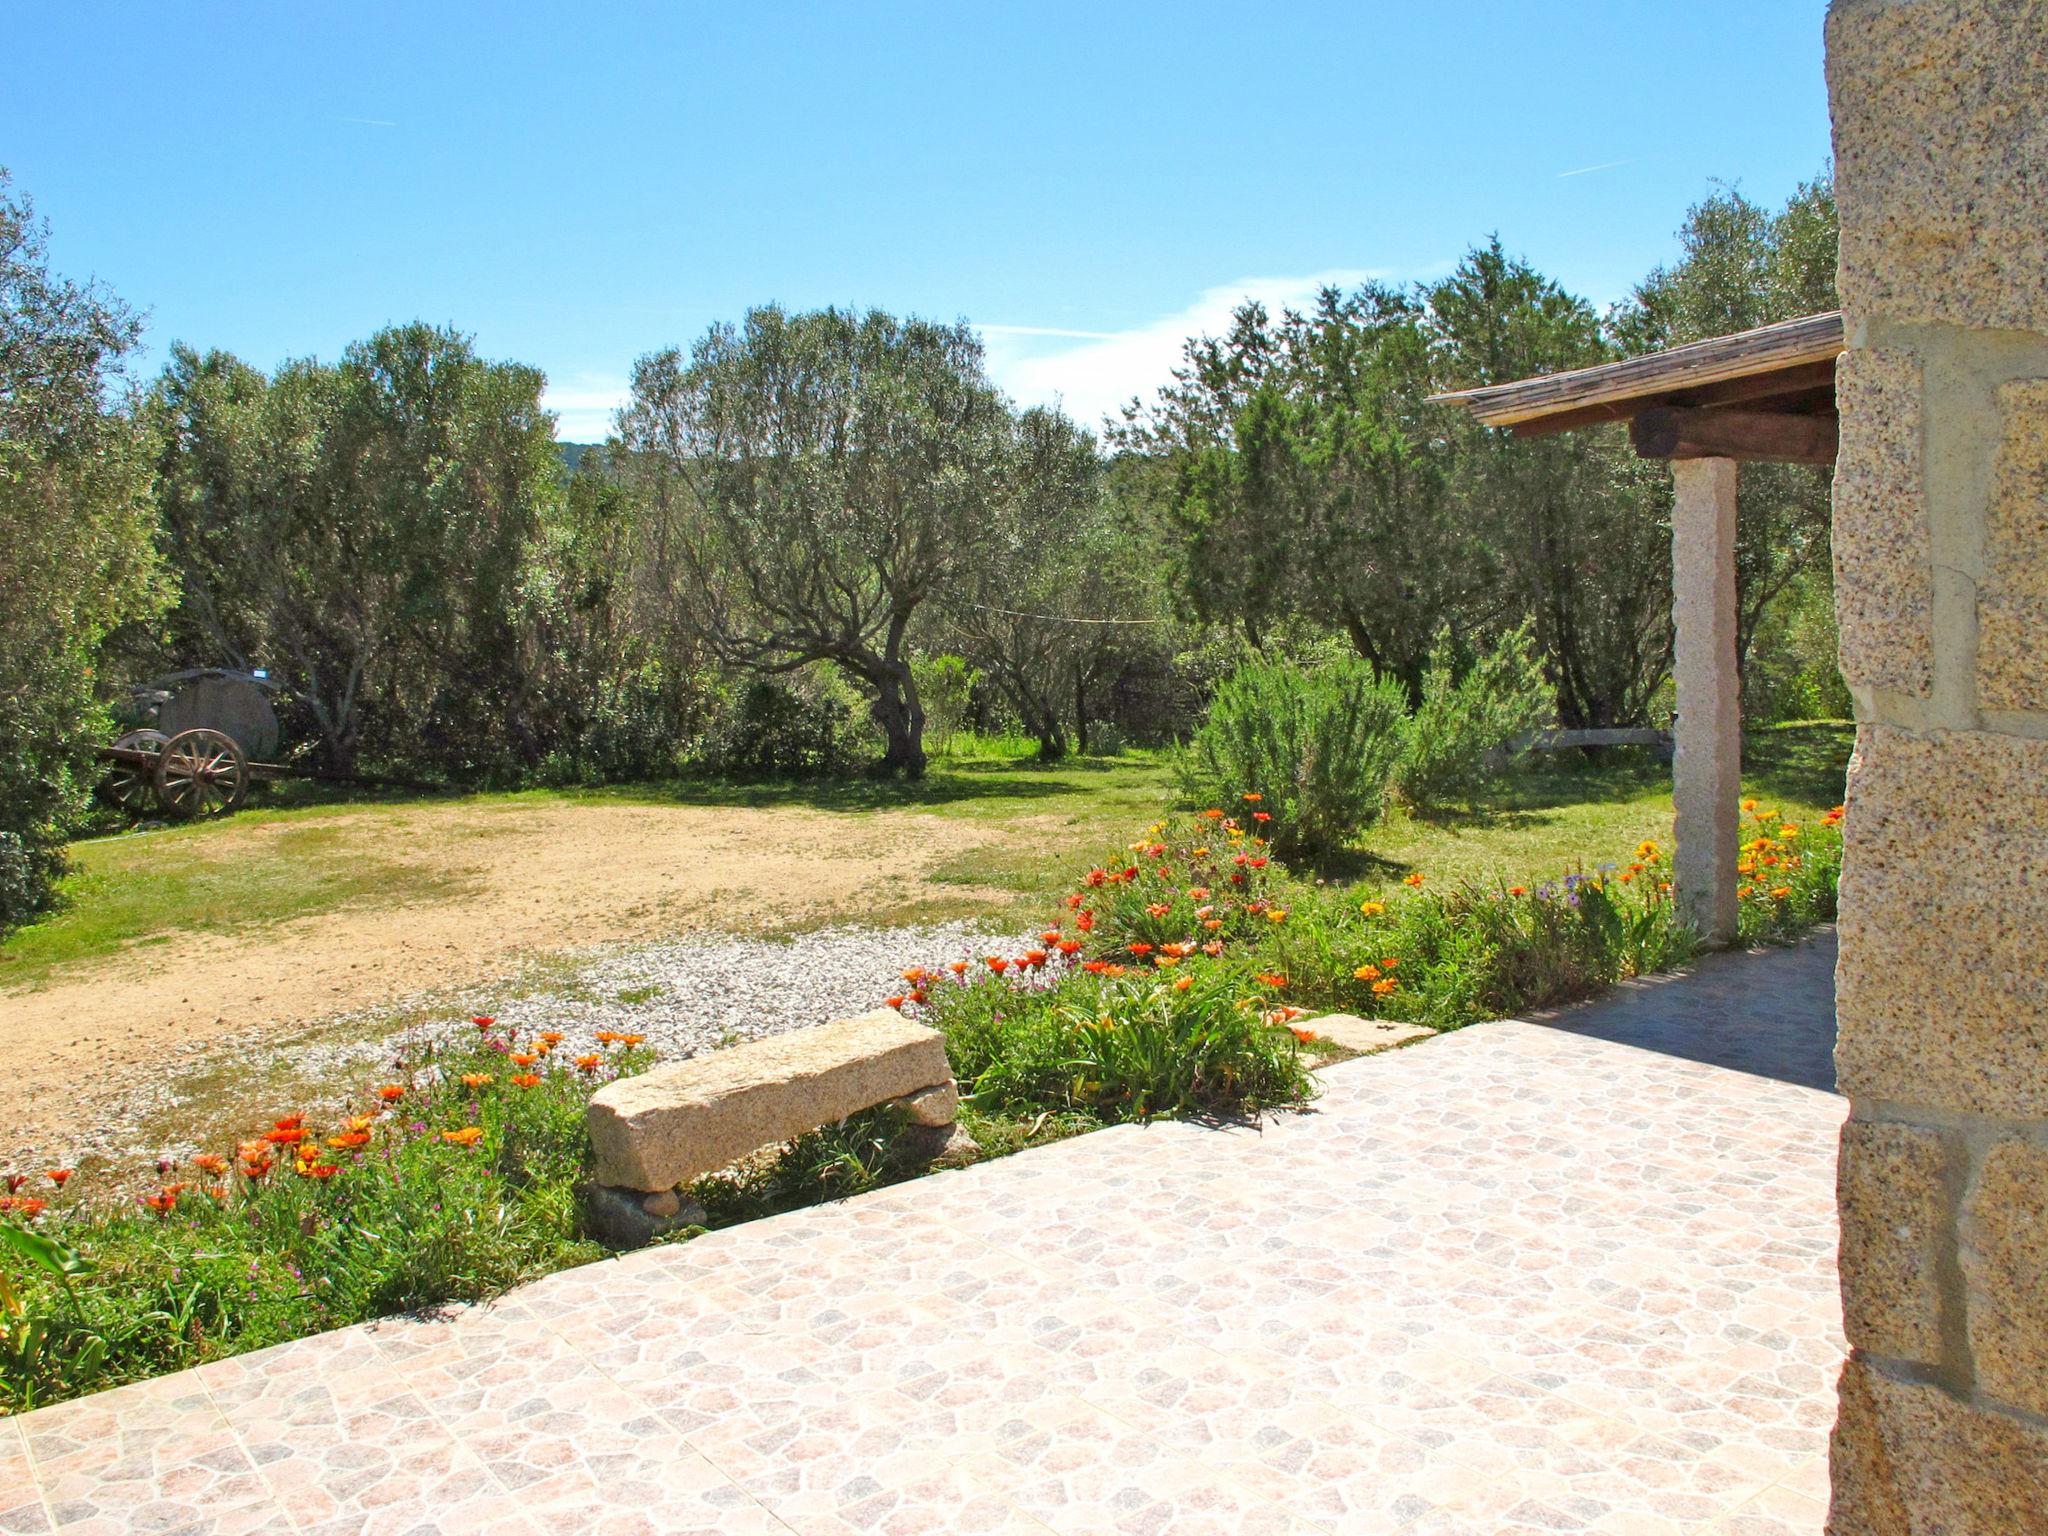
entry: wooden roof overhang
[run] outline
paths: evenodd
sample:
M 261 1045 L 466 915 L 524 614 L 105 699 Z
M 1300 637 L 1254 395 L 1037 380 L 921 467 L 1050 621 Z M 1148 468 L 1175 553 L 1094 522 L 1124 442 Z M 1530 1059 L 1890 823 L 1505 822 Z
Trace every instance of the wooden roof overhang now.
M 1836 452 L 1835 359 L 1846 348 L 1842 314 L 1833 310 L 1600 366 L 1430 397 L 1434 402 L 1463 404 L 1478 421 L 1529 437 L 1610 421 L 1629 421 L 1635 451 L 1651 459 L 1723 457 L 1740 461 L 1833 463 Z

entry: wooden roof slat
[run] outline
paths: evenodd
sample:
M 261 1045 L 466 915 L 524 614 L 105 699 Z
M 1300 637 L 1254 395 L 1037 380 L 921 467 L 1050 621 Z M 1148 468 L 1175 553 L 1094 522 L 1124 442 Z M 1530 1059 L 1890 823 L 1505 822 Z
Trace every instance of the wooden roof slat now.
M 1846 348 L 1842 312 L 1830 311 L 1603 365 L 1430 397 L 1434 403 L 1462 403 L 1482 424 L 1511 427 L 1560 417 L 1556 427 L 1627 418 L 1644 405 L 1670 403 L 1675 395 L 1688 395 L 1680 404 L 1705 404 L 1715 397 L 1712 386 L 1746 384 L 1718 391 L 1719 399 L 1759 399 L 1778 392 L 1772 375 L 1787 374 L 1785 394 L 1813 388 L 1822 369 Z

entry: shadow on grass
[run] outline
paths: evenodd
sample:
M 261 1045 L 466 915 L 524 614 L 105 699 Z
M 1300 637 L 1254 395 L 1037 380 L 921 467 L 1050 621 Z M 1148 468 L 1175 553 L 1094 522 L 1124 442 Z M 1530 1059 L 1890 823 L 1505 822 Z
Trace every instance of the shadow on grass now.
M 742 808 L 796 807 L 834 811 L 862 811 L 931 807 L 970 802 L 1043 800 L 1092 792 L 1093 784 L 1071 782 L 1075 776 L 1146 772 L 1155 766 L 1138 759 L 1071 757 L 1046 763 L 1035 758 L 972 760 L 935 763 L 924 778 L 914 781 L 874 778 L 752 782 L 699 779 L 610 787 L 590 793 L 651 803 Z
M 1744 770 L 1753 787 L 1768 794 L 1825 806 L 1839 803 L 1843 798 L 1847 764 L 1854 745 L 1854 726 L 1848 721 L 1807 721 L 1751 730 L 1744 741 Z

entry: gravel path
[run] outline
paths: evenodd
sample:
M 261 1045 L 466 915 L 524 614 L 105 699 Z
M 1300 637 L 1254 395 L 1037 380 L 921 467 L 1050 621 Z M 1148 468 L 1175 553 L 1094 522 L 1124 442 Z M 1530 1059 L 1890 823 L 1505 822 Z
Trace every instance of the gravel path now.
M 841 926 L 782 941 L 705 934 L 653 945 L 607 947 L 582 954 L 562 976 L 516 999 L 490 988 L 425 993 L 338 1018 L 298 1045 L 281 1040 L 259 1049 L 303 1088 L 352 1087 L 379 1062 L 417 1052 L 429 1036 L 470 1035 L 468 1016 L 485 1012 L 526 1032 L 560 1030 L 565 1054 L 596 1049 L 595 1034 L 602 1029 L 641 1034 L 664 1062 L 869 1010 L 903 989 L 902 970 L 997 952 L 1017 954 L 1026 942 L 968 923 L 883 929 Z M 279 1106 L 314 1108 L 266 1076 L 249 1043 L 217 1038 L 185 1044 L 143 1081 L 80 1087 L 85 1129 L 67 1144 L 9 1148 L 7 1165 L 31 1168 L 87 1163 L 122 1173 L 147 1169 L 159 1154 L 199 1151 L 193 1137 L 220 1134 L 222 1122 L 255 1123 Z M 443 1022 L 395 1028 L 391 1021 L 398 1012 L 429 1013 Z

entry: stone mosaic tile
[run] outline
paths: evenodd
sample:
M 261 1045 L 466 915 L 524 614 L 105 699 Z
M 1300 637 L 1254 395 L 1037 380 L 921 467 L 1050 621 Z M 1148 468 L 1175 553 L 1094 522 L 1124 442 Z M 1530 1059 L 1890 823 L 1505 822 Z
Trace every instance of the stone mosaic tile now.
M 545 1279 L 500 1302 L 353 1328 L 0 1422 L 0 1536 L 10 1532 L 761 1532 L 1385 1533 L 1413 1536 L 1818 1536 L 1825 1518 L 1832 1379 L 1843 1354 L 1834 1266 L 1833 1148 L 1844 1105 L 1813 1083 L 1830 1028 L 1827 942 L 1724 962 L 1549 1021 L 1487 1025 L 1330 1070 L 1316 1106 L 1251 1127 L 1131 1126 Z

